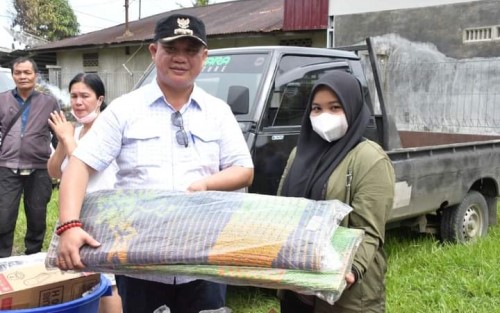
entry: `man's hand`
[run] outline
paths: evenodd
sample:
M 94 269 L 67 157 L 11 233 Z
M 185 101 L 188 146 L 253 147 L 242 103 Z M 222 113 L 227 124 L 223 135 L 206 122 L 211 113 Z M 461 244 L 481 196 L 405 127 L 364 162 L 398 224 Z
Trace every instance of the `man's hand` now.
M 57 265 L 61 270 L 65 270 L 82 269 L 86 267 L 81 261 L 79 252 L 81 247 L 86 244 L 92 247 L 96 248 L 100 246 L 100 243 L 97 241 L 81 228 L 79 227 L 75 227 L 69 229 L 65 231 L 60 235 L 58 247 L 58 256 Z
M 248 186 L 252 183 L 253 177 L 253 168 L 246 168 L 238 166 L 231 166 L 219 172 L 196 181 L 191 184 L 187 189 L 188 192 L 203 191 L 211 190 L 226 191 L 232 191 L 240 189 Z
M 208 189 L 208 185 L 205 178 L 204 179 L 193 182 L 187 189 L 187 191 L 191 192 L 202 191 L 207 191 Z

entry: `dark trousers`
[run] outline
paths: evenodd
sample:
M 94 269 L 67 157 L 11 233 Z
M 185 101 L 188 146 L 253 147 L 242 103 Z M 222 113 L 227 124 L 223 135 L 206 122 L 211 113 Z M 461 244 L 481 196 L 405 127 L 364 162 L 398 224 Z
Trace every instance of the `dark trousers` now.
M 47 205 L 50 200 L 52 191 L 52 184 L 46 169 L 35 170 L 29 175 L 23 176 L 13 173 L 9 168 L 0 167 L 0 257 L 7 257 L 11 255 L 12 251 L 14 235 L 19 209 L 21 195 L 24 194 L 24 207 L 26 215 L 27 229 L 24 242 L 25 242 L 25 254 L 33 254 L 41 251 L 46 229 L 46 219 Z
M 281 295 L 280 304 L 280 313 L 314 313 L 314 306 L 305 303 L 300 300 L 296 293 L 285 289 Z
M 119 294 L 122 299 L 123 309 L 123 313 L 151 313 L 158 308 L 165 305 L 170 309 L 172 313 L 197 313 L 203 310 L 213 310 L 221 308 L 225 305 L 226 285 L 201 280 L 197 280 L 186 284 L 165 284 L 157 282 L 138 279 L 120 275 L 115 275 Z

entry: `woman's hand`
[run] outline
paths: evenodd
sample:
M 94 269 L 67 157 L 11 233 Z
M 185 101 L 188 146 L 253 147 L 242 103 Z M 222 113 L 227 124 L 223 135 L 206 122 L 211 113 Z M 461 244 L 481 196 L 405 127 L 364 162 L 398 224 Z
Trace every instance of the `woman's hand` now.
M 60 111 L 55 111 L 50 114 L 50 118 L 48 121 L 49 125 L 57 136 L 58 140 L 64 143 L 66 138 L 73 138 L 74 134 L 74 127 L 72 123 L 66 120 L 64 112 Z
M 356 278 L 353 272 L 348 272 L 350 273 L 346 274 L 345 279 L 347 284 L 347 288 L 349 288 L 356 282 Z
M 65 270 L 82 269 L 86 267 L 81 261 L 79 252 L 81 247 L 86 244 L 92 247 L 96 248 L 100 246 L 100 243 L 97 241 L 80 227 L 74 227 L 65 231 L 60 235 L 58 247 L 58 254 L 57 265 L 61 270 Z

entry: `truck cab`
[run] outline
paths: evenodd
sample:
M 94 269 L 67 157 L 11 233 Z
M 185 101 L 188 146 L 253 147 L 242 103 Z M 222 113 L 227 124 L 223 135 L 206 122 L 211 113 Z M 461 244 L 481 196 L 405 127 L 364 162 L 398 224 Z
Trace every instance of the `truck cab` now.
M 366 86 L 358 55 L 352 52 L 315 48 L 304 49 L 299 47 L 265 46 L 257 47 L 234 48 L 211 50 L 201 73 L 196 80 L 196 84 L 211 94 L 224 100 L 229 104 L 243 132 L 254 161 L 255 171 L 254 182 L 248 191 L 256 193 L 275 195 L 289 154 L 296 144 L 311 88 L 319 77 L 326 72 L 333 70 L 341 70 L 353 73 Z M 152 65 L 137 86 L 148 83 L 156 77 L 156 70 Z M 377 140 L 375 122 L 370 123 L 370 138 Z M 369 97 L 367 95 L 366 100 L 371 108 Z

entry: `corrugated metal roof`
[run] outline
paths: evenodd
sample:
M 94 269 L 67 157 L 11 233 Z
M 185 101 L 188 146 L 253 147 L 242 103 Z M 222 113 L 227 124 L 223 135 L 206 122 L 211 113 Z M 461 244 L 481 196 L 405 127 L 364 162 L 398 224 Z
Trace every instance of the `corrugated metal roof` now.
M 196 16 L 202 19 L 205 23 L 208 37 L 224 35 L 247 33 L 272 32 L 281 30 L 283 26 L 284 0 L 240 0 L 199 7 L 185 8 L 162 13 L 135 21 L 129 23 L 129 31 L 133 34 L 129 36 L 123 36 L 125 32 L 125 23 L 116 26 L 70 38 L 35 47 L 30 50 L 37 52 L 63 50 L 74 48 L 91 47 L 134 43 L 152 40 L 155 24 L 160 19 L 175 13 L 184 13 Z
M 284 4 L 284 22 L 283 31 L 306 30 L 327 29 L 328 25 L 328 7 L 329 3 L 328 0 L 286 0 Z

